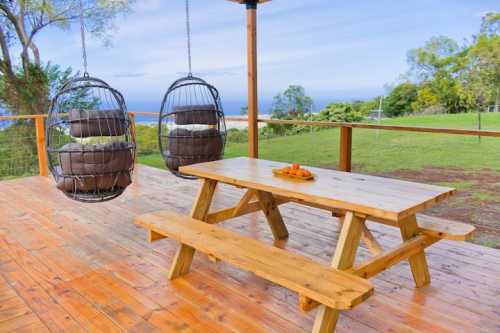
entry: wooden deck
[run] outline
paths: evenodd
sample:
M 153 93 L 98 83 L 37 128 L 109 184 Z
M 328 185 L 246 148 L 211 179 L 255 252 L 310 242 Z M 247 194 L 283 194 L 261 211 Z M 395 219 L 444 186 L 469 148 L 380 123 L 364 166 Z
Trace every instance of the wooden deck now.
M 178 244 L 168 238 L 149 245 L 145 231 L 131 223 L 135 215 L 162 209 L 188 213 L 198 187 L 198 182 L 178 179 L 163 171 L 142 166 L 135 173 L 135 182 L 122 197 L 104 204 L 83 204 L 69 200 L 55 189 L 52 182 L 40 176 L 0 182 L 0 332 L 78 332 L 82 331 L 185 332 L 211 333 L 216 332 L 310 332 L 315 312 L 305 315 L 298 311 L 296 295 L 251 274 L 222 263 L 213 263 L 202 255 L 196 255 L 191 273 L 173 282 L 166 281 L 166 273 Z M 428 250 L 432 281 L 430 286 L 416 290 L 407 264 L 401 264 L 371 280 L 375 286 L 375 295 L 353 310 L 343 313 L 337 326 L 337 332 L 500 332 L 500 251 L 466 243 L 441 241 Z M 329 264 L 337 237 L 337 220 L 322 211 L 291 204 L 282 206 L 282 213 L 290 232 L 290 240 L 276 245 Z M 240 233 L 272 243 L 272 235 L 262 215 L 257 213 L 221 224 Z M 396 229 L 373 224 L 374 233 L 388 247 L 401 241 Z M 216 206 L 220 208 L 235 204 L 241 195 L 237 189 L 223 187 L 216 197 Z M 358 259 L 368 258 L 368 251 L 363 248 Z

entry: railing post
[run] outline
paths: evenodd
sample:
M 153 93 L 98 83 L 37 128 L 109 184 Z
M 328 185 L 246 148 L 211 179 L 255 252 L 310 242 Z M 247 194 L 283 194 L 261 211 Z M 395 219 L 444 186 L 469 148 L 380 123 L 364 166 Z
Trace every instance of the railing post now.
M 135 113 L 129 112 L 128 114 L 130 125 L 130 133 L 132 141 L 136 146 L 136 148 L 134 151 L 134 164 L 138 163 L 137 162 L 137 151 L 136 132 L 136 117 Z
M 352 148 L 352 128 L 343 126 L 340 129 L 340 143 L 339 166 L 339 171 L 351 172 Z
M 45 143 L 45 120 L 44 116 L 36 116 L 35 119 L 36 139 L 39 170 L 39 175 L 44 177 L 48 177 L 48 168 L 47 153 Z

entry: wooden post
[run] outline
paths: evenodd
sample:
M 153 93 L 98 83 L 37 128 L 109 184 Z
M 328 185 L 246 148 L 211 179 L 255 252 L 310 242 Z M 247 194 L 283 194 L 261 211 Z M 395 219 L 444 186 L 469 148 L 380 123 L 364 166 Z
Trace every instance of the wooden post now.
M 351 172 L 352 148 L 352 127 L 341 127 L 340 136 L 340 143 L 339 166 L 339 171 Z
M 258 158 L 258 86 L 257 63 L 257 5 L 272 1 L 270 0 L 228 0 L 235 3 L 245 4 L 247 9 L 247 48 L 248 70 L 248 156 L 252 158 Z
M 134 164 L 138 163 L 137 162 L 137 151 L 136 132 L 136 117 L 135 113 L 129 112 L 128 115 L 129 120 L 130 124 L 130 131 L 131 139 L 134 144 L 136 144 L 136 148 L 134 151 Z
M 48 177 L 48 166 L 47 153 L 45 143 L 45 120 L 44 116 L 36 116 L 35 119 L 36 138 L 37 150 L 39 170 L 39 175 L 44 177 Z
M 246 1 L 247 11 L 247 47 L 248 69 L 248 156 L 252 158 L 258 158 L 258 125 L 257 121 L 258 117 L 258 99 L 257 66 L 257 1 Z

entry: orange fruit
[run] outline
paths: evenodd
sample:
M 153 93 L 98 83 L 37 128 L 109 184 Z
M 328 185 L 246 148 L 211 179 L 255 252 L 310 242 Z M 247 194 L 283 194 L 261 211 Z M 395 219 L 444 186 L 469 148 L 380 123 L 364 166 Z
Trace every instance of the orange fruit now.
M 300 169 L 300 165 L 297 163 L 293 163 L 291 168 L 294 170 L 299 170 Z
M 289 174 L 292 175 L 296 175 L 297 174 L 297 170 L 293 169 L 289 171 Z
M 310 177 L 312 175 L 310 171 L 306 170 L 303 171 L 305 177 Z
M 302 170 L 298 170 L 296 173 L 296 175 L 300 177 L 304 177 L 305 175 L 304 171 Z
M 281 170 L 281 173 L 285 174 L 289 174 L 290 173 L 290 169 L 286 168 L 285 168 Z

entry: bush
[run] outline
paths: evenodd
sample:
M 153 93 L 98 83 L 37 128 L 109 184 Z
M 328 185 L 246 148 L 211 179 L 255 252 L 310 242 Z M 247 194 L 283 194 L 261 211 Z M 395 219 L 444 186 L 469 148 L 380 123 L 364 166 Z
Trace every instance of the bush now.
M 402 115 L 413 113 L 412 105 L 417 99 L 417 85 L 410 82 L 405 82 L 400 84 L 394 88 L 386 99 L 384 105 L 384 113 L 391 117 L 404 116 Z
M 353 108 L 350 103 L 332 103 L 327 106 L 317 115 L 312 117 L 313 120 L 320 121 L 345 122 L 359 122 L 364 118 L 360 112 L 356 112 Z
M 152 125 L 136 124 L 136 134 L 137 148 L 138 154 L 142 155 L 146 155 L 155 153 L 159 152 L 158 138 L 157 127 Z
M 248 133 L 247 129 L 241 130 L 235 128 L 231 128 L 227 130 L 227 136 L 226 138 L 227 142 L 238 143 L 243 143 L 248 141 Z

